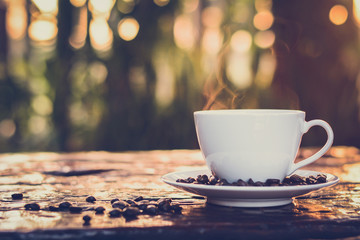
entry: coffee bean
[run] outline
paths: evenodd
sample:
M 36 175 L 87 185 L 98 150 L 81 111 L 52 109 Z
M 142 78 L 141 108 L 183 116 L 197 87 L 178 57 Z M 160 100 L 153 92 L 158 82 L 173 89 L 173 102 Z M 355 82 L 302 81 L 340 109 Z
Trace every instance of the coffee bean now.
M 207 184 L 209 180 L 207 175 L 203 174 L 205 175 L 198 175 L 196 179 L 197 182 L 201 184 Z
M 119 201 L 119 199 L 117 198 L 115 198 L 110 201 L 111 203 L 112 204 L 117 201 Z
M 219 180 L 216 176 L 212 175 L 211 175 L 209 179 L 209 184 L 211 185 L 215 185 L 218 181 Z
M 70 206 L 69 209 L 70 212 L 73 213 L 81 213 L 82 212 L 82 208 L 80 207 Z
M 128 206 L 130 205 L 126 202 L 121 200 L 118 201 L 114 202 L 112 205 L 113 208 L 116 208 L 123 209 Z
M 280 179 L 267 179 L 265 183 L 266 186 L 278 186 L 280 183 L 281 182 Z
M 40 206 L 36 203 L 32 203 L 24 205 L 25 209 L 25 210 L 29 210 L 36 211 L 40 210 Z
M 247 181 L 248 185 L 253 186 L 255 183 L 252 178 L 251 178 Z
M 181 213 L 182 209 L 182 207 L 178 204 L 171 204 L 171 210 L 175 213 Z
M 136 206 L 137 205 L 135 201 L 131 200 L 125 200 L 125 202 L 126 202 L 131 206 Z
M 290 176 L 290 179 L 292 183 L 299 184 L 305 183 L 305 182 L 304 178 L 296 174 L 294 174 Z
M 310 177 L 307 177 L 305 181 L 306 181 L 307 184 L 316 184 L 317 183 L 317 179 L 313 176 L 308 176 Z
M 105 208 L 101 206 L 100 206 L 96 208 L 95 209 L 96 214 L 103 214 L 105 210 Z
M 139 196 L 135 198 L 134 201 L 137 202 L 142 201 L 144 198 L 141 196 Z
M 147 204 L 148 206 L 150 202 L 147 200 L 143 200 L 139 202 L 138 203 L 137 205 L 140 210 L 144 210 L 147 206 Z
M 129 206 L 130 207 L 125 208 L 123 214 L 126 217 L 134 217 L 140 214 L 140 210 L 138 208 Z
M 54 206 L 49 206 L 49 211 L 53 211 L 54 212 L 59 211 L 59 208 Z
M 63 202 L 59 204 L 59 209 L 62 210 L 68 210 L 71 205 L 71 203 L 67 202 Z
M 244 181 L 241 179 L 239 179 L 236 183 L 237 186 L 248 186 L 248 183 Z
M 326 177 L 327 179 L 326 175 L 320 174 L 319 175 L 318 174 L 316 178 L 318 183 L 325 183 L 326 181 Z
M 22 200 L 23 198 L 23 194 L 21 193 L 15 193 L 11 195 L 12 199 L 15 200 Z
M 109 217 L 114 218 L 120 217 L 122 214 L 122 212 L 120 210 L 116 209 L 113 210 L 109 212 Z
M 89 202 L 94 203 L 96 200 L 96 198 L 92 196 L 88 196 L 86 199 L 86 202 Z
M 258 181 L 254 183 L 254 186 L 264 186 L 264 183 L 260 181 Z
M 85 215 L 83 216 L 84 224 L 85 225 L 90 225 L 90 223 L 91 217 L 89 215 Z
M 158 214 L 158 208 L 154 205 L 146 205 L 148 206 L 144 209 L 144 213 L 151 215 L 155 215 Z
M 196 179 L 192 177 L 188 177 L 186 180 L 187 183 L 192 183 L 196 181 Z
M 218 186 L 223 186 L 230 185 L 228 181 L 225 179 L 221 179 L 217 182 L 219 183 L 214 184 Z

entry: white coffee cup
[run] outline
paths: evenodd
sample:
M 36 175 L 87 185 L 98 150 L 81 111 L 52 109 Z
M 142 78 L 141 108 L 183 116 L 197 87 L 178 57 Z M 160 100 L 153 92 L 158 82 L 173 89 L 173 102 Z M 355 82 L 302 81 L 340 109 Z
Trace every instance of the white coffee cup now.
M 332 144 L 334 136 L 331 128 L 329 124 L 322 120 L 317 120 L 305 121 L 305 112 L 296 110 L 257 109 L 247 110 L 210 110 L 198 111 L 194 113 L 195 125 L 199 144 L 207 165 L 216 176 L 231 183 L 241 179 L 246 181 L 251 178 L 255 181 L 260 181 L 264 182 L 268 179 L 278 179 L 282 180 L 288 175 L 292 174 L 295 170 L 311 163 L 318 159 L 325 154 Z M 324 146 L 317 152 L 308 158 L 296 163 L 295 160 L 303 134 L 307 132 L 312 126 L 321 126 L 327 131 L 327 140 Z

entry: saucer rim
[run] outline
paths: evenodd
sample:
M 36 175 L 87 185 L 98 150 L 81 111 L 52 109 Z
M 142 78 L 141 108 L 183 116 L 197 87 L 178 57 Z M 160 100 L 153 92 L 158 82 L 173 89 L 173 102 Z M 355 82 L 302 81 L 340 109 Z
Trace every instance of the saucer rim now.
M 212 185 L 196 184 L 176 182 L 171 176 L 178 175 L 194 173 L 188 176 L 196 176 L 200 174 L 211 174 L 210 170 L 206 168 L 203 169 L 193 170 L 178 171 L 165 174 L 161 178 L 162 181 L 170 185 L 177 186 L 183 188 L 191 188 L 201 190 L 231 190 L 251 192 L 268 191 L 289 191 L 306 190 L 310 189 L 315 190 L 333 185 L 339 182 L 340 180 L 338 176 L 328 173 L 311 170 L 307 170 L 301 169 L 297 170 L 292 174 L 297 174 L 301 176 L 305 176 L 323 174 L 327 176 L 327 179 L 331 179 L 324 183 L 311 184 L 307 185 L 300 185 L 278 186 L 220 186 Z M 303 174 L 306 172 L 307 174 Z

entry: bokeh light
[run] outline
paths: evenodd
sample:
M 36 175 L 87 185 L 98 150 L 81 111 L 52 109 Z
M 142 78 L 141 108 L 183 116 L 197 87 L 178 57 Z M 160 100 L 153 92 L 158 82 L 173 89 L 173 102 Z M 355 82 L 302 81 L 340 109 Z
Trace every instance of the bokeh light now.
M 336 25 L 341 25 L 345 23 L 348 17 L 348 12 L 346 8 L 342 5 L 334 5 L 330 10 L 329 14 L 329 18 L 332 23 Z
M 190 50 L 194 47 L 197 35 L 194 24 L 193 23 L 189 15 L 183 14 L 184 15 L 177 16 L 175 20 L 174 27 L 174 34 L 175 42 L 178 47 L 183 49 Z
M 124 40 L 126 41 L 130 41 L 134 39 L 138 34 L 139 30 L 139 24 L 136 19 L 131 17 L 127 17 L 127 18 L 122 19 L 119 23 L 117 28 L 119 36 Z
M 102 15 L 108 17 L 109 14 L 115 3 L 115 0 L 89 0 L 89 10 L 95 15 Z
M 57 14 L 58 8 L 58 0 L 32 0 L 32 1 L 36 6 L 42 13 L 46 13 Z
M 6 28 L 10 38 L 17 40 L 24 38 L 25 34 L 26 34 L 27 22 L 27 15 L 25 5 L 25 1 L 23 0 L 19 0 L 21 1 L 9 1 L 8 4 L 8 8 L 6 14 Z
M 15 134 L 16 128 L 15 122 L 11 119 L 5 119 L 0 122 L 0 136 L 4 138 L 9 138 L 13 136 Z
M 111 49 L 112 44 L 113 40 L 113 34 L 107 22 L 104 18 L 99 17 L 92 20 L 91 20 L 89 28 L 90 41 L 93 48 L 99 51 L 106 51 L 110 49 Z
M 207 27 L 214 28 L 219 27 L 221 23 L 223 18 L 223 14 L 221 9 L 219 7 L 211 6 L 213 7 L 208 7 L 203 10 L 202 13 L 202 21 L 204 26 Z
M 161 7 L 166 6 L 169 2 L 169 0 L 154 0 L 154 3 L 159 6 Z
M 254 27 L 258 29 L 259 30 L 265 30 L 269 29 L 272 25 L 274 21 L 274 19 L 273 14 L 269 11 L 261 11 L 254 16 L 253 21 Z
M 235 51 L 240 52 L 245 52 L 250 50 L 252 43 L 252 36 L 248 31 L 244 30 L 238 30 L 232 35 L 230 43 L 231 48 Z
M 76 7 L 81 7 L 85 5 L 87 0 L 70 0 L 71 4 Z
M 274 44 L 275 40 L 275 35 L 273 31 L 269 30 L 267 31 L 265 31 L 257 32 L 254 37 L 254 41 L 257 46 L 261 48 L 268 48 L 272 46 Z
M 55 19 L 39 19 L 31 22 L 28 29 L 29 38 L 35 41 L 46 41 L 53 40 L 56 36 L 58 31 Z

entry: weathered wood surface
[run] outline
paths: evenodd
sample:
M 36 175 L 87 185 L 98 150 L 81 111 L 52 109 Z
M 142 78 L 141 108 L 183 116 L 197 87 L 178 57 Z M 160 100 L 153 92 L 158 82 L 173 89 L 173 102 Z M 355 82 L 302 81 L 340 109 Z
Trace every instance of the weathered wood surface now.
M 183 170 L 193 170 L 206 166 L 199 150 L 182 150 L 115 153 L 103 152 L 57 153 L 38 153 L 4 154 L 0 155 L 0 167 L 1 171 L 0 182 L 0 239 L 118 239 L 122 238 L 175 239 L 255 239 L 266 238 L 281 239 L 314 238 L 360 238 L 360 150 L 349 147 L 333 147 L 326 156 L 307 168 L 313 170 L 335 174 L 341 179 L 339 184 L 295 199 L 293 204 L 281 207 L 265 208 L 235 208 L 223 207 L 206 204 L 206 199 L 196 197 L 192 194 L 180 191 L 160 181 L 160 177 L 166 173 Z M 110 202 L 112 198 L 133 199 L 138 196 L 142 196 L 147 199 L 171 198 L 183 207 L 182 214 L 140 215 L 137 219 L 111 218 L 107 214 L 112 208 Z M 82 213 L 76 214 L 68 212 L 52 212 L 47 209 L 49 205 L 57 205 L 65 200 L 83 208 Z M 23 205 L 36 201 L 41 207 L 40 211 L 26 211 Z M 93 209 L 98 206 L 106 207 L 104 215 L 96 215 Z M 90 225 L 84 227 L 82 218 L 85 214 L 92 217 Z M 20 191 L 25 197 L 21 200 L 12 200 L 11 195 Z M 302 149 L 300 158 L 312 153 L 314 149 Z M 96 203 L 89 203 L 84 200 L 90 195 L 96 197 Z

